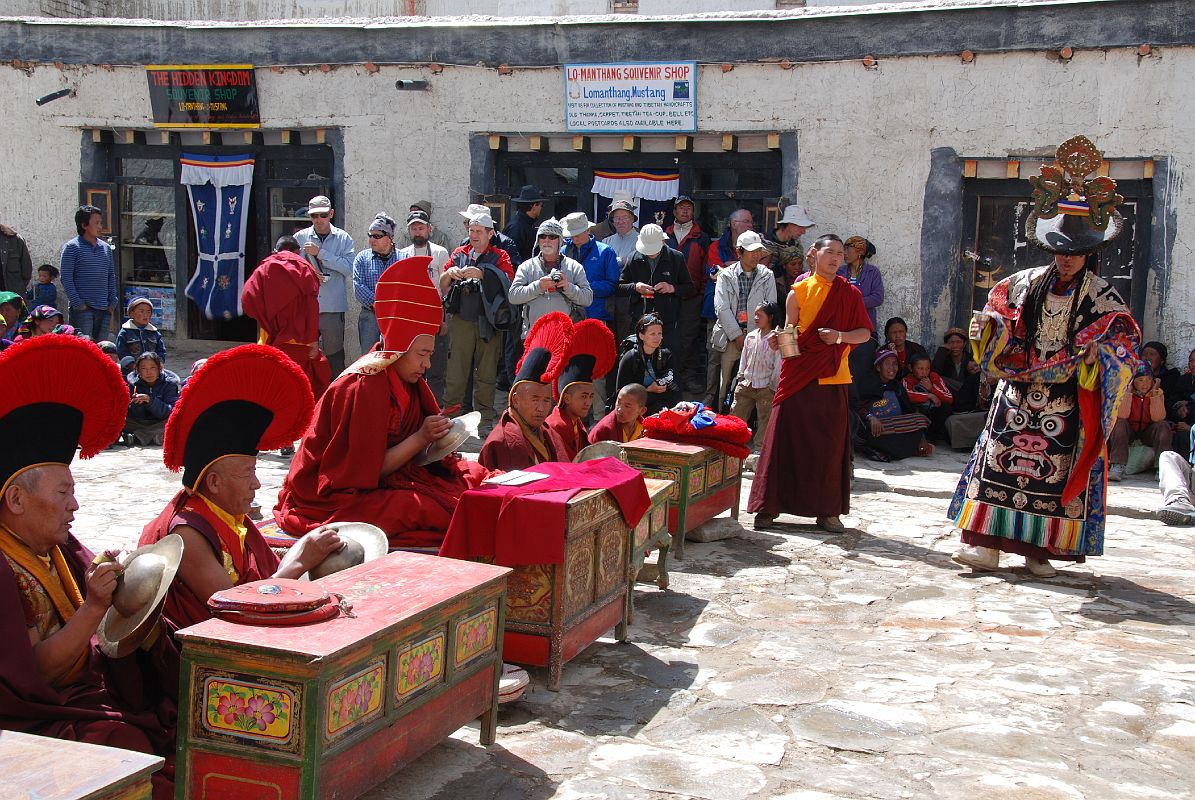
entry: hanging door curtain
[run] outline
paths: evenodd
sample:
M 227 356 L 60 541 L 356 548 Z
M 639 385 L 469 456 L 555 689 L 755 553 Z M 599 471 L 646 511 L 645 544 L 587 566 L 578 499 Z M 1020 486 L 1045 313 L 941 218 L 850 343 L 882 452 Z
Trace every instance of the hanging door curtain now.
M 594 183 L 591 191 L 594 195 L 594 221 L 604 220 L 615 192 L 629 193 L 634 199 L 638 226 L 653 223 L 666 227 L 672 222 L 672 203 L 679 192 L 679 173 L 675 171 L 646 169 L 626 169 L 622 170 L 594 170 Z
M 183 154 L 181 158 L 181 183 L 187 187 L 194 221 L 198 255 L 197 267 L 184 292 L 197 306 L 206 318 L 214 320 L 232 320 L 242 315 L 241 296 L 249 195 L 253 177 L 254 159 L 247 155 L 216 156 Z

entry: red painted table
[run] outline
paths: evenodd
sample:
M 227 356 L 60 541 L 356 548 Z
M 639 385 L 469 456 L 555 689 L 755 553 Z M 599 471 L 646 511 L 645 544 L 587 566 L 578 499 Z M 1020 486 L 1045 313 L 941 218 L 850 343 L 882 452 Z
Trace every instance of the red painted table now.
M 3 788 L 2 796 L 8 800 L 35 798 L 39 800 L 150 800 L 152 789 L 150 776 L 164 765 L 164 759 L 157 756 L 111 747 L 9 731 L 0 731 L 0 784 Z
M 317 581 L 329 592 L 342 594 L 352 605 L 352 614 L 309 625 L 290 627 L 255 626 L 214 619 L 179 631 L 183 659 L 176 775 L 178 797 L 217 800 L 256 800 L 260 798 L 356 798 L 462 726 L 481 717 L 481 744 L 493 743 L 497 714 L 497 686 L 502 664 L 502 638 L 508 568 L 410 553 L 394 553 Z
M 645 477 L 674 481 L 668 511 L 668 526 L 673 535 L 673 546 L 676 558 L 683 559 L 685 534 L 727 509 L 731 509 L 733 517 L 738 518 L 740 504 L 742 461 L 715 449 L 648 438 L 642 438 L 622 445 L 629 464 L 640 470 Z M 661 558 L 667 557 L 662 547 Z

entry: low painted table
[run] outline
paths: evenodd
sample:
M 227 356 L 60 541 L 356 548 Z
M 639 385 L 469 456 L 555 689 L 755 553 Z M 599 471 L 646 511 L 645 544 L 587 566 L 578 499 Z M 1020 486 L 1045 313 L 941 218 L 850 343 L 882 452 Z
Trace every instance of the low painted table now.
M 647 477 L 674 481 L 668 505 L 668 527 L 673 535 L 673 551 L 676 558 L 683 559 L 685 534 L 729 508 L 736 519 L 739 513 L 742 471 L 742 461 L 716 449 L 649 438 L 642 438 L 622 445 L 630 463 Z
M 2 795 L 7 800 L 148 800 L 152 795 L 151 776 L 163 766 L 165 760 L 158 756 L 111 747 L 3 730 L 0 734 L 0 784 L 3 788 Z
M 668 589 L 667 557 L 673 537 L 668 529 L 667 518 L 668 503 L 673 482 L 656 479 L 646 478 L 645 483 L 651 501 L 651 505 L 638 524 L 630 533 L 629 542 L 630 583 L 632 588 L 628 605 L 627 624 L 633 623 L 634 603 L 633 587 L 643 567 L 646 556 L 653 549 L 658 551 L 656 585 L 661 589 Z
M 481 718 L 481 744 L 492 744 L 495 735 L 507 580 L 508 568 L 410 553 L 394 553 L 317 581 L 330 593 L 343 594 L 352 611 L 316 624 L 287 627 L 247 625 L 215 619 L 181 630 L 182 672 L 176 782 L 179 797 L 213 800 L 256 800 L 260 798 L 356 798 L 473 719 Z
M 612 628 L 618 641 L 626 641 L 630 599 L 630 529 L 613 499 L 604 489 L 581 491 L 568 501 L 563 564 L 535 564 L 516 567 L 509 578 L 504 643 L 504 659 L 517 664 L 548 667 L 548 689 L 558 691 L 563 665 Z

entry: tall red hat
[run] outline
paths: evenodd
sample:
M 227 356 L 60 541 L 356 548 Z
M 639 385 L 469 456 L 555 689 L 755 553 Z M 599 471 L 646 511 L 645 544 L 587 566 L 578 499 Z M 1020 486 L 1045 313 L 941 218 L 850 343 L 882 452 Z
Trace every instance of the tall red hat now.
M 558 400 L 562 400 L 565 392 L 570 385 L 583 383 L 589 384 L 607 374 L 615 365 L 616 351 L 614 336 L 605 323 L 595 319 L 586 319 L 574 325 L 567 352 L 565 364 L 556 382 Z
M 519 383 L 529 381 L 544 384 L 554 385 L 564 367 L 574 326 L 568 315 L 558 311 L 554 311 L 541 316 L 531 328 L 524 342 L 524 353 L 519 363 L 511 388 L 511 394 Z
M 183 485 L 194 490 L 206 467 L 227 455 L 256 456 L 259 450 L 271 450 L 290 445 L 304 433 L 312 416 L 314 404 L 310 383 L 300 368 L 282 352 L 270 346 L 253 344 L 239 346 L 212 356 L 189 379 L 167 422 L 164 435 L 163 462 L 172 471 L 183 470 Z
M 46 335 L 13 344 L 0 355 L 0 384 L 7 388 L 0 397 L 0 494 L 14 477 L 31 468 L 48 464 L 70 465 L 77 447 L 82 458 L 90 458 L 112 443 L 123 428 L 129 400 L 129 391 L 118 367 L 91 341 L 68 335 Z
M 439 292 L 432 281 L 428 269 L 432 259 L 428 256 L 414 256 L 399 261 L 387 268 L 380 276 L 375 289 L 375 310 L 384 348 L 389 351 L 406 352 L 417 336 L 423 334 L 436 335 L 443 320 L 443 306 Z

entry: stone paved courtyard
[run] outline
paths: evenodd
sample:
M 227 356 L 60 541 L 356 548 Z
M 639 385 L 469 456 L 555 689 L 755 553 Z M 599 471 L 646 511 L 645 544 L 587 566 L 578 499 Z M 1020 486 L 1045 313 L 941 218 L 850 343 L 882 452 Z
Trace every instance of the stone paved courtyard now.
M 781 517 L 778 531 L 754 532 L 748 516 L 709 523 L 734 526 L 735 539 L 686 545 L 686 560 L 674 563 L 670 591 L 639 584 L 630 643 L 599 640 L 565 668 L 562 691 L 548 692 L 540 669 L 523 700 L 502 708 L 497 744 L 481 749 L 476 726 L 466 727 L 366 796 L 371 800 L 510 798 L 856 798 L 1190 798 L 1195 781 L 1194 529 L 1168 528 L 1151 518 L 1157 490 L 1142 476 L 1112 487 L 1105 557 L 1065 568 L 1053 581 L 1034 580 L 1014 556 L 1001 572 L 975 576 L 948 560 L 957 543 L 943 515 L 964 455 L 941 453 L 895 465 L 858 461 L 853 509 L 845 535 L 825 535 L 803 520 Z M 130 544 L 179 484 L 160 464 L 160 448 L 129 450 L 118 447 L 75 465 L 81 505 L 74 530 L 91 548 Z M 260 459 L 260 501 L 269 513 L 287 462 L 268 453 Z

